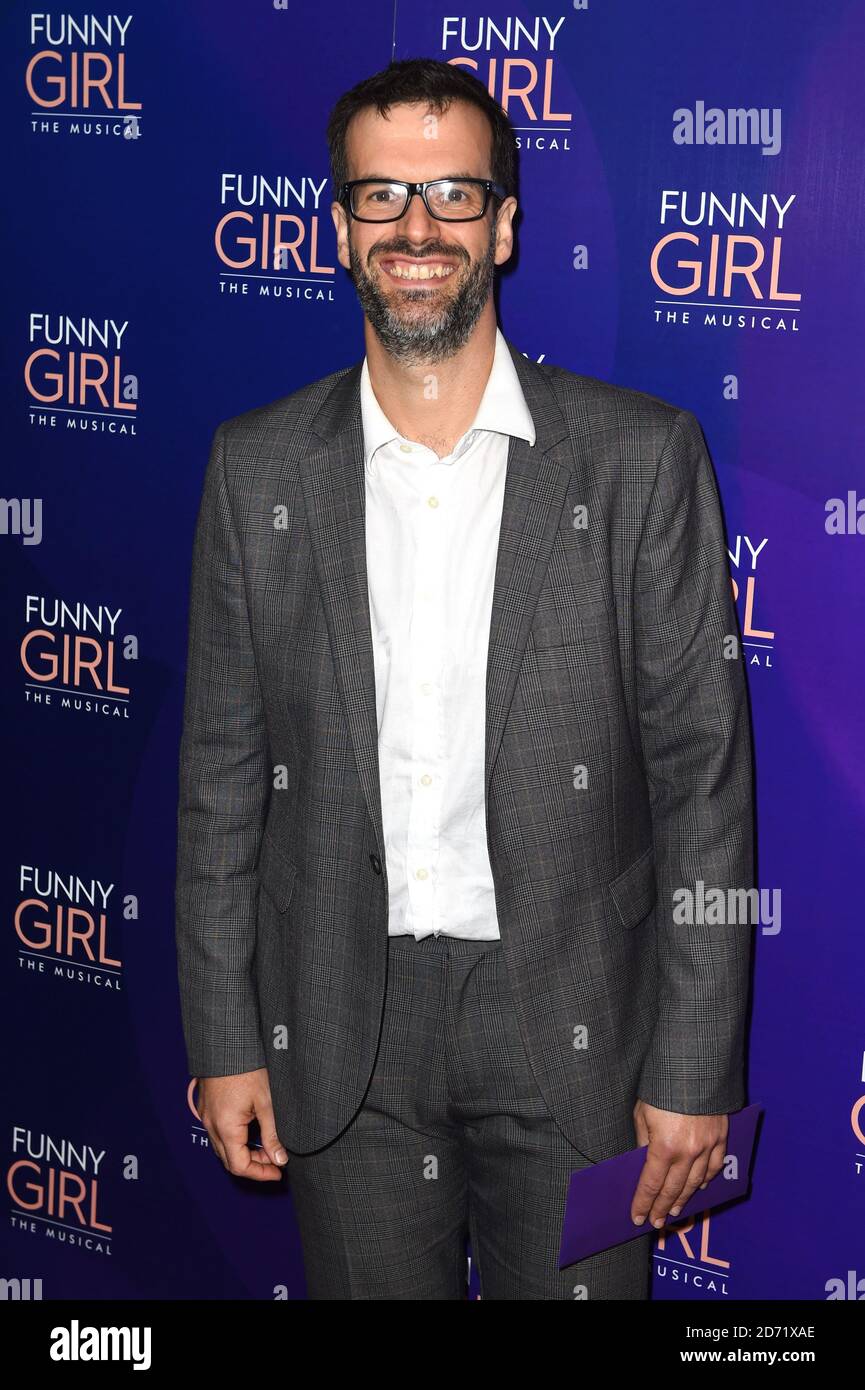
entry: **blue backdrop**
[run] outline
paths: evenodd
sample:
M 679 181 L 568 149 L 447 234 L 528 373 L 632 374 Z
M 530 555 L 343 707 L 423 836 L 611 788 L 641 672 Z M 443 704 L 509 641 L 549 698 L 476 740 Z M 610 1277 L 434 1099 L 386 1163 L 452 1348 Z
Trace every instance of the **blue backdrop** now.
M 658 395 L 698 415 L 721 483 L 748 663 L 757 757 L 760 886 L 775 896 L 775 921 L 757 928 L 749 1096 L 766 1106 L 751 1199 L 656 1242 L 652 1290 L 656 1299 L 865 1298 L 865 1041 L 862 922 L 858 892 L 863 837 L 862 472 L 863 168 L 865 8 L 854 0 L 732 0 L 714 7 L 681 0 L 592 0 L 549 11 L 532 4 L 344 3 L 152 0 L 119 15 L 10 1 L 2 17 L 6 208 L 2 593 L 4 658 L 0 688 L 6 818 L 2 847 L 6 1000 L 2 1130 L 9 1213 L 2 1272 L 42 1279 L 45 1298 L 302 1298 L 306 1288 L 290 1193 L 231 1179 L 211 1152 L 191 1103 L 179 1015 L 173 934 L 176 792 L 192 535 L 210 438 L 218 422 L 360 359 L 363 324 L 351 281 L 336 260 L 324 123 L 337 96 L 394 57 L 433 56 L 469 65 L 508 109 L 522 145 L 518 254 L 500 279 L 501 327 L 527 355 Z M 762 112 L 763 126 L 737 132 L 730 111 Z M 274 270 L 274 236 L 294 247 Z

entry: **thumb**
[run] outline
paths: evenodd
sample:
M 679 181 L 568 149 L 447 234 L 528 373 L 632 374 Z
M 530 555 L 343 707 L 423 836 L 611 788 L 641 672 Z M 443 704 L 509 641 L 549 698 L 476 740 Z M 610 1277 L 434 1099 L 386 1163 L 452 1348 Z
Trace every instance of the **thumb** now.
M 285 1166 L 288 1161 L 288 1156 L 282 1145 L 277 1133 L 271 1100 L 267 1099 L 256 1103 L 256 1116 L 260 1128 L 262 1148 L 269 1161 L 279 1166 Z

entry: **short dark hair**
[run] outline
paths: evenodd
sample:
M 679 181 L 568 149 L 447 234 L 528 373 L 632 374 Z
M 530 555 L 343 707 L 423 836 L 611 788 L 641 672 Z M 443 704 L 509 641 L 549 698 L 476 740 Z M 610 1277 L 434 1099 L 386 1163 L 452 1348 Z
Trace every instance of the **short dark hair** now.
M 479 108 L 486 116 L 491 128 L 491 179 L 505 187 L 507 195 L 516 195 L 517 173 L 517 148 L 513 128 L 505 111 L 475 76 L 462 67 L 436 59 L 415 58 L 394 61 L 377 73 L 361 81 L 339 98 L 329 117 L 327 131 L 334 199 L 338 199 L 340 188 L 349 178 L 346 149 L 346 136 L 350 120 L 362 109 L 374 105 L 382 117 L 393 104 L 427 102 L 428 108 L 437 114 L 444 114 L 453 100 L 464 100 Z

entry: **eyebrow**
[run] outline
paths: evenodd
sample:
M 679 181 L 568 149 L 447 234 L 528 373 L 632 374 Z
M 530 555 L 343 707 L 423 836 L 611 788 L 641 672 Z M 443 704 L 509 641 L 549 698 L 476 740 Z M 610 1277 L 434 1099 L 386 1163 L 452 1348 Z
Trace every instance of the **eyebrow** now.
M 427 180 L 424 182 L 429 182 L 436 181 L 440 179 L 476 179 L 485 180 L 485 176 L 475 174 L 467 172 L 460 172 L 435 176 L 435 179 Z M 360 180 L 353 181 L 371 180 L 389 182 L 412 182 L 415 180 L 401 180 L 390 174 L 374 173 L 361 176 Z

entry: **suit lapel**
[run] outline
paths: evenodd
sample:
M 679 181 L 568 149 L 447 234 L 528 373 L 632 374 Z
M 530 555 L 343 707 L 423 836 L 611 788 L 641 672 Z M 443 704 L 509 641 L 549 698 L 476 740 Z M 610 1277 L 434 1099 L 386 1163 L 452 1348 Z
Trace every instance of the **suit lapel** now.
M 364 449 L 358 362 L 339 377 L 311 425 L 321 444 L 300 459 L 301 483 L 338 683 L 342 694 L 359 776 L 380 847 L 384 842 L 380 794 L 375 679 L 366 565 Z M 501 740 L 527 638 L 559 525 L 573 462 L 566 422 L 541 371 L 507 342 L 536 428 L 536 445 L 511 437 L 494 584 L 486 685 L 485 797 Z

